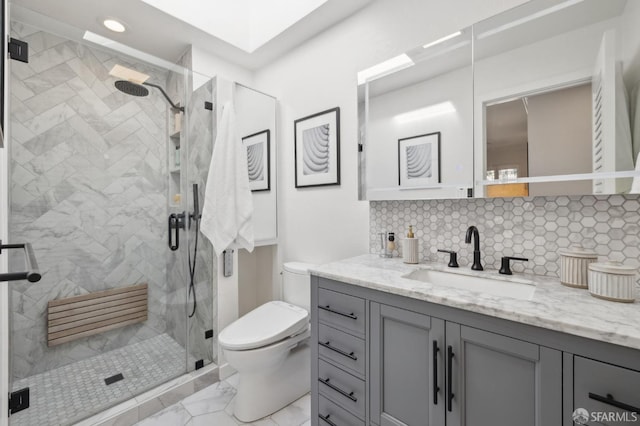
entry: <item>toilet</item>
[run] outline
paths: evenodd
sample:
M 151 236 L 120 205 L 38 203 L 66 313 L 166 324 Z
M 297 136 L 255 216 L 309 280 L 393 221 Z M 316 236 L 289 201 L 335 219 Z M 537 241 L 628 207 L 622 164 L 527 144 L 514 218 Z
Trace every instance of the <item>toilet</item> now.
M 289 262 L 283 264 L 283 300 L 268 302 L 251 311 L 224 328 L 219 335 L 219 344 L 229 365 L 238 372 L 239 381 L 235 401 L 234 414 L 237 419 L 244 422 L 251 422 L 269 415 L 288 405 L 310 391 L 310 349 L 308 343 L 310 332 L 309 318 L 310 298 L 310 276 L 308 270 L 313 265 L 299 262 Z

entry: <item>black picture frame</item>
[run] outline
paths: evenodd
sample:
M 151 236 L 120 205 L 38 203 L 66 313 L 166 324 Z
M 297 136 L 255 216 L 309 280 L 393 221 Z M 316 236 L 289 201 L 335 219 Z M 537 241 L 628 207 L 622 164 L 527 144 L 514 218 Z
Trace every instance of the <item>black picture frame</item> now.
M 294 155 L 295 177 L 295 188 L 331 186 L 340 185 L 340 108 L 336 107 L 298 119 L 294 121 Z M 326 158 L 315 158 L 307 159 L 303 144 L 314 144 L 308 149 L 317 151 L 318 145 L 323 149 L 322 145 L 326 143 L 328 152 Z M 310 139 L 305 140 L 305 136 Z
M 270 130 L 268 129 L 243 137 L 242 140 L 243 146 L 248 149 L 248 146 L 259 143 L 264 143 L 263 148 L 263 153 L 261 159 L 263 166 L 263 170 L 266 170 L 266 178 L 260 181 L 251 181 L 252 167 L 250 163 L 251 161 L 249 152 L 247 151 L 249 182 L 250 188 L 252 192 L 270 191 L 270 171 L 271 154 L 270 145 Z
M 417 187 L 433 185 L 441 183 L 441 132 L 432 132 L 398 139 L 398 186 L 409 188 L 413 186 Z M 437 163 L 437 167 L 433 167 L 435 172 L 428 177 L 416 178 L 413 184 L 409 184 L 409 178 L 403 179 L 403 174 L 407 175 L 406 161 L 403 162 L 403 149 L 408 144 L 415 143 L 417 146 L 421 141 L 423 145 L 428 145 L 435 146 L 436 156 L 429 156 L 429 160 L 433 166 L 433 162 Z M 430 154 L 434 151 L 432 147 Z

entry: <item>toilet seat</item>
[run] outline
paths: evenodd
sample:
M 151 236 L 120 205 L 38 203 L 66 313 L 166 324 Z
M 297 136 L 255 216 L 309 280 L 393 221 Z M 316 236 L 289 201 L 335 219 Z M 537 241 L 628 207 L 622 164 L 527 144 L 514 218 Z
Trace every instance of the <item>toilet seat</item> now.
M 234 351 L 254 349 L 269 345 L 291 336 L 298 334 L 307 328 L 309 314 L 305 309 L 282 301 L 272 301 L 262 305 L 238 319 L 224 329 L 219 336 L 219 343 L 223 348 Z

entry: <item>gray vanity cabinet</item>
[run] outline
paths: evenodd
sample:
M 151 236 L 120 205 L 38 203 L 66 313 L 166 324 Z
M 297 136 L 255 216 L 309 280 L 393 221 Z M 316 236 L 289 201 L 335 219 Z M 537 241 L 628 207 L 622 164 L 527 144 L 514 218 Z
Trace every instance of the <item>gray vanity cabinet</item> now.
M 562 352 L 524 341 L 447 321 L 446 328 L 446 364 L 445 368 L 447 377 L 446 404 L 446 426 L 453 426 L 522 426 L 555 425 L 560 423 L 562 407 Z
M 425 425 L 444 425 L 444 385 L 443 368 L 444 320 L 378 303 L 371 303 L 370 310 L 370 400 L 371 422 L 381 426 Z
M 370 398 L 371 422 L 380 426 L 429 426 L 433 425 L 462 426 L 533 426 L 558 424 L 561 418 L 562 362 L 561 352 L 531 343 L 384 304 L 372 302 L 370 309 Z
M 573 411 L 580 408 L 612 415 L 625 415 L 626 423 L 603 421 L 587 424 L 640 424 L 640 351 L 547 329 L 514 322 L 323 278 L 312 276 L 312 303 L 311 308 L 312 338 L 311 425 L 316 426 L 573 426 Z

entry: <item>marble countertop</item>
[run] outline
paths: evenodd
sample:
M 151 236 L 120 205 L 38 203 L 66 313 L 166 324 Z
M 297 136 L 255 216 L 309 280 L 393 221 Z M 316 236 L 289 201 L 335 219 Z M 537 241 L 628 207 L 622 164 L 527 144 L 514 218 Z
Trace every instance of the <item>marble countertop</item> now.
M 561 285 L 558 278 L 518 274 L 508 277 L 499 275 L 497 271 L 472 271 L 468 268 L 449 268 L 444 264 L 426 262 L 415 265 L 404 264 L 401 258 L 384 259 L 376 255 L 363 255 L 314 267 L 309 271 L 314 275 L 380 291 L 461 309 L 486 315 L 602 341 L 640 350 L 640 303 L 617 303 L 594 298 L 585 290 L 571 288 Z M 430 269 L 499 280 L 522 279 L 533 281 L 535 285 L 533 296 L 527 300 L 498 296 L 431 284 L 402 277 L 418 269 Z

